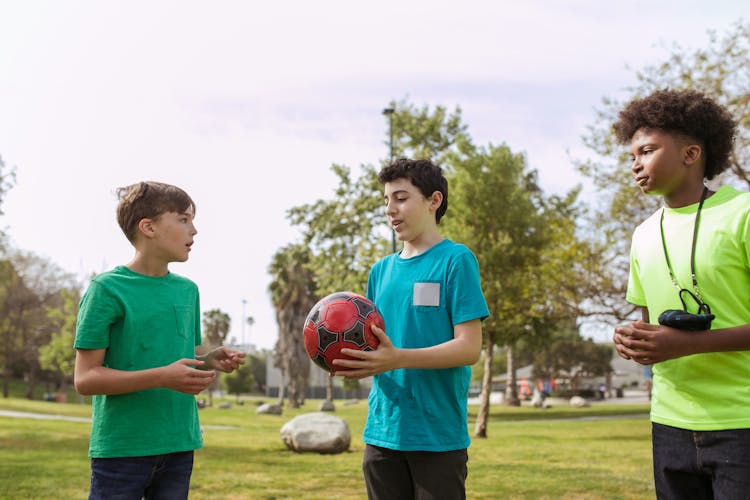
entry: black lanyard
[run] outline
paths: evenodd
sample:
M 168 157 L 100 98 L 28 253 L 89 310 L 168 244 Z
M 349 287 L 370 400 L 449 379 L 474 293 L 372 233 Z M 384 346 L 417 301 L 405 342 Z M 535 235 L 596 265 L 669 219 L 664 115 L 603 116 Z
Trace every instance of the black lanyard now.
M 690 264 L 691 274 L 693 289 L 695 293 L 694 297 L 699 306 L 699 313 L 704 312 L 704 309 L 708 309 L 707 305 L 703 303 L 698 286 L 695 271 L 695 252 L 700 216 L 703 204 L 707 196 L 708 188 L 704 186 L 695 218 L 693 231 Z M 677 281 L 672 268 L 670 260 L 668 255 L 663 225 L 664 213 L 664 209 L 662 209 L 660 221 L 660 230 L 664 253 L 670 276 L 673 284 L 680 291 L 680 300 L 685 304 L 681 294 L 685 291 L 690 292 L 682 288 Z

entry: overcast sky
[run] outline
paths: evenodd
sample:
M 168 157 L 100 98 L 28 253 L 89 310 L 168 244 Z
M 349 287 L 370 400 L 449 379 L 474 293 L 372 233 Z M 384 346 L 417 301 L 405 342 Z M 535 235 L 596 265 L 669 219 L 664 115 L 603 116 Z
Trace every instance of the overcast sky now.
M 560 193 L 585 181 L 570 166 L 569 155 L 587 155 L 580 140 L 603 97 L 622 97 L 624 88 L 635 83 L 635 70 L 665 60 L 673 43 L 689 49 L 707 45 L 709 29 L 724 34 L 747 12 L 747 2 L 725 0 L 664 2 L 579 0 L 569 1 L 381 0 L 377 2 L 339 1 L 70 1 L 0 0 L 0 154 L 8 167 L 16 168 L 17 182 L 4 201 L 0 222 L 15 247 L 42 255 L 81 278 L 129 262 L 134 251 L 115 224 L 115 188 L 142 180 L 170 182 L 187 190 L 196 201 L 198 234 L 189 262 L 171 265 L 172 271 L 190 277 L 200 286 L 203 311 L 219 307 L 233 318 L 232 335 L 240 341 L 243 310 L 257 321 L 244 329 L 245 340 L 261 348 L 272 348 L 278 334 L 267 290 L 270 279 L 267 270 L 273 252 L 299 238 L 284 216 L 289 208 L 333 195 L 332 162 L 347 165 L 358 171 L 360 164 L 379 164 L 387 155 L 387 122 L 381 111 L 390 101 L 405 99 L 417 106 L 459 106 L 476 144 L 507 143 L 514 151 L 525 153 L 547 193 Z

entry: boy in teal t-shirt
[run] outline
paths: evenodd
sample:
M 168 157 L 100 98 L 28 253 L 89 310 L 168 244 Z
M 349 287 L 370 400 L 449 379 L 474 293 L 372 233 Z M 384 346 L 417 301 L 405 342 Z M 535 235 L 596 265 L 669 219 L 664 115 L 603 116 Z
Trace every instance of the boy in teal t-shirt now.
M 417 498 L 465 498 L 469 439 L 467 421 L 467 398 L 472 366 L 480 355 L 482 338 L 481 321 L 490 315 L 481 288 L 477 259 L 467 247 L 443 238 L 436 227 L 447 208 L 448 186 L 440 168 L 427 160 L 399 159 L 382 170 L 378 178 L 383 185 L 387 216 L 399 240 L 403 241 L 403 249 L 378 261 L 369 272 L 367 295 L 383 314 L 387 334 L 376 327 L 372 328 L 381 341 L 378 349 L 370 352 L 341 350 L 357 361 L 335 360 L 333 365 L 352 371 L 337 371 L 337 375 L 358 378 L 374 375 L 363 439 L 366 444 L 363 465 L 368 497 L 372 499 Z
M 626 299 L 642 308 L 642 320 L 616 328 L 613 339 L 619 356 L 652 366 L 651 412 L 654 474 L 657 498 L 747 498 L 750 482 L 750 361 L 750 194 L 725 185 L 714 192 L 703 183 L 727 169 L 736 125 L 728 111 L 703 94 L 695 91 L 661 90 L 625 105 L 613 127 L 620 143 L 631 143 L 632 174 L 643 193 L 662 196 L 665 205 L 641 224 L 633 232 L 630 260 L 630 271 Z M 668 310 L 680 310 L 712 319 L 710 323 L 695 327 L 684 323 L 674 323 L 659 315 Z
M 193 224 L 195 205 L 184 191 L 174 186 L 153 182 L 141 182 L 119 190 L 118 223 L 135 249 L 135 258 L 128 264 L 93 278 L 81 301 L 76 332 L 75 387 L 80 394 L 93 395 L 92 428 L 89 451 L 92 472 L 89 498 L 187 498 L 193 461 L 193 450 L 202 447 L 195 395 L 208 387 L 215 377 L 215 370 L 230 372 L 244 362 L 244 354 L 221 347 L 200 359 L 195 357 L 195 346 L 201 343 L 198 287 L 188 279 L 169 272 L 168 263 L 186 261 L 197 232 Z

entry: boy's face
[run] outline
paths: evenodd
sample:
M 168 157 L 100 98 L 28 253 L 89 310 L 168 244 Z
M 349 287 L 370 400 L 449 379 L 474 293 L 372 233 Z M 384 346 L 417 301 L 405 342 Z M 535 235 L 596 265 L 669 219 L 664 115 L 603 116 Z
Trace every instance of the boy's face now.
M 408 179 L 402 178 L 384 184 L 384 198 L 386 206 L 386 215 L 399 240 L 409 242 L 419 238 L 427 231 L 436 227 L 435 212 L 443 199 L 435 200 L 435 194 L 430 198 L 425 198 L 417 187 Z
M 188 260 L 189 253 L 197 231 L 193 223 L 194 213 L 194 209 L 190 206 L 186 211 L 181 213 L 173 212 L 167 212 L 162 214 L 152 222 L 152 226 L 154 233 L 154 237 L 152 240 L 154 253 L 167 262 L 183 262 Z
M 632 163 L 631 170 L 637 184 L 644 193 L 668 196 L 683 186 L 686 181 L 690 170 L 685 162 L 687 143 L 671 134 L 657 129 L 640 128 L 633 136 L 631 140 L 631 157 Z

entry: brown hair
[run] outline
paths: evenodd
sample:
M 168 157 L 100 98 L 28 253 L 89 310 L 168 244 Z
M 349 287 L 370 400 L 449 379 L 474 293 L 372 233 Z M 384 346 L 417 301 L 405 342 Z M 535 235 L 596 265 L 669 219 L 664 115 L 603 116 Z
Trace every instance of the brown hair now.
M 134 242 L 137 231 L 138 224 L 143 218 L 156 219 L 163 214 L 169 212 L 181 213 L 192 207 L 195 213 L 195 204 L 188 194 L 178 187 L 164 183 L 149 181 L 145 181 L 118 188 L 116 192 L 119 202 L 117 208 L 117 222 L 129 241 Z

